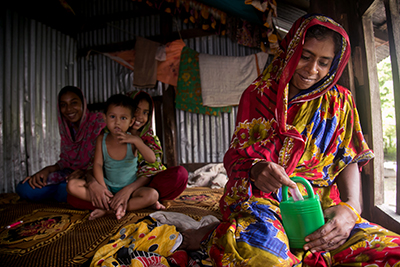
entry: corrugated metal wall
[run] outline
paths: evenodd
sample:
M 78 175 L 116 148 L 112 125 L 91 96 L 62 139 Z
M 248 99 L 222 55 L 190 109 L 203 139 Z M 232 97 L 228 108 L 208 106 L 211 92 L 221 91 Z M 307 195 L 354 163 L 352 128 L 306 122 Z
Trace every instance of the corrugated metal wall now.
M 2 10 L 0 20 L 0 60 L 1 64 L 0 79 L 1 92 L 0 97 L 1 106 L 0 113 L 0 193 L 9 192 L 14 192 L 16 184 L 28 175 L 32 174 L 47 165 L 55 163 L 59 156 L 59 144 L 60 140 L 58 131 L 56 109 L 57 105 L 56 98 L 58 92 L 64 85 L 77 85 L 75 60 L 76 50 L 76 42 L 71 38 L 40 23 L 20 16 L 8 10 Z
M 234 108 L 232 114 L 224 113 L 217 117 L 197 114 L 176 110 L 179 143 L 178 152 L 178 163 L 221 162 L 225 153 L 228 148 L 235 121 L 237 108 Z M 132 72 L 105 56 L 94 52 L 88 57 L 78 59 L 79 71 L 79 84 L 87 96 L 90 103 L 103 102 L 111 95 L 115 93 L 123 93 L 136 89 L 132 86 L 133 78 Z M 80 34 L 78 38 L 78 47 L 83 48 L 132 40 L 137 36 L 148 37 L 160 34 L 160 19 L 157 15 L 148 17 L 140 17 L 108 23 L 104 28 Z M 201 37 L 188 40 L 184 40 L 187 46 L 201 53 L 229 56 L 245 56 L 259 52 L 259 49 L 245 47 L 232 42 L 227 36 L 215 36 Z M 108 14 L 110 9 L 115 12 L 133 10 L 134 6 L 123 0 L 117 1 L 111 6 L 102 4 L 104 0 L 99 2 L 97 8 L 91 9 L 91 13 L 86 15 L 94 17 Z M 191 28 L 191 24 L 185 24 L 174 18 L 174 31 Z M 159 95 L 163 91 L 148 89 L 147 91 L 152 95 Z
M 0 83 L 2 87 L 0 115 L 1 120 L 0 135 L 0 192 L 14 192 L 16 184 L 29 174 L 33 174 L 45 166 L 55 163 L 59 156 L 59 136 L 56 113 L 56 97 L 59 90 L 66 85 L 76 85 L 81 87 L 89 103 L 104 102 L 111 94 L 124 93 L 135 89 L 132 85 L 133 73 L 119 64 L 100 54 L 93 52 L 89 56 L 76 59 L 77 49 L 132 40 L 137 36 L 149 37 L 160 34 L 160 16 L 139 17 L 108 23 L 104 28 L 82 33 L 77 37 L 77 41 L 43 24 L 20 16 L 10 11 L 3 10 L 0 20 L 0 60 L 2 67 L 0 74 Z M 176 110 L 177 116 L 179 145 L 178 152 L 178 163 L 209 162 L 221 162 L 229 144 L 236 115 L 236 107 L 231 114 L 225 113 L 218 117 L 188 113 L 180 110 Z M 255 53 L 260 50 L 240 46 L 223 36 L 208 36 L 183 41 L 191 48 L 201 53 L 231 56 L 243 56 Z M 89 18 L 135 8 L 131 1 L 122 0 L 112 1 L 101 0 L 90 2 L 85 0 L 83 10 L 87 10 Z M 175 30 L 187 29 L 191 26 L 175 20 Z M 159 88 L 146 90 L 153 96 L 162 95 L 162 90 Z

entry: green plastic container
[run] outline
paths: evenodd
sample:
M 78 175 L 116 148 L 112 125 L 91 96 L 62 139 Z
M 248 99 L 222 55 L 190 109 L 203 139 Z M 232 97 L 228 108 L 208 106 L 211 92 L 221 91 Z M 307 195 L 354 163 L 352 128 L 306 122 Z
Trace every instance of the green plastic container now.
M 282 217 L 283 225 L 289 240 L 289 244 L 291 248 L 302 248 L 306 242 L 304 240 L 306 236 L 314 232 L 325 224 L 323 213 L 318 195 L 314 194 L 311 184 L 305 179 L 301 177 L 291 177 L 292 180 L 297 183 L 301 183 L 305 186 L 308 195 L 304 196 L 304 200 L 294 201 L 292 197 L 288 198 L 288 186 L 282 186 L 282 195 L 283 199 L 280 204 L 280 208 Z

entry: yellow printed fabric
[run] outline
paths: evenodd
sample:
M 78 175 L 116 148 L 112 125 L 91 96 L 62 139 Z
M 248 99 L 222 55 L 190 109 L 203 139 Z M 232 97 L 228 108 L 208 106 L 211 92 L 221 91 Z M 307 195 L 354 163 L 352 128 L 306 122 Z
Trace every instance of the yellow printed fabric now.
M 146 216 L 145 218 L 136 223 L 125 226 L 115 235 L 110 239 L 109 243 L 102 247 L 95 253 L 90 266 L 108 266 L 112 267 L 121 266 L 169 266 L 166 258 L 172 254 L 180 244 L 182 239 L 180 233 L 176 230 L 175 226 L 167 225 L 158 226 L 156 220 Z

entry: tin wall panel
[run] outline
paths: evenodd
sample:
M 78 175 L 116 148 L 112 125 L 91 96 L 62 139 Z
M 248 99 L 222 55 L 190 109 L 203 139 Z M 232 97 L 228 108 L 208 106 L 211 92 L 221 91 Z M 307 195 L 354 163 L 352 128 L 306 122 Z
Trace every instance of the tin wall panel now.
M 1 103 L 0 112 L 0 193 L 15 192 L 16 185 L 29 174 L 33 174 L 45 166 L 55 163 L 59 157 L 60 145 L 57 118 L 57 93 L 65 85 L 77 85 L 75 60 L 76 50 L 76 43 L 73 39 L 42 24 L 25 18 L 8 10 L 3 10 L 0 20 L 0 60 L 2 67 L 0 74 L 1 93 L 0 98 Z
M 178 145 L 178 164 L 204 162 L 221 162 L 230 142 L 236 117 L 237 107 L 234 107 L 232 113 L 224 113 L 217 117 L 176 110 Z M 133 78 L 133 73 L 104 55 L 93 52 L 88 58 L 78 58 L 80 85 L 88 97 L 88 103 L 104 102 L 111 95 L 117 93 L 123 93 L 136 89 L 132 86 Z M 132 40 L 137 36 L 146 37 L 160 35 L 160 16 L 139 17 L 111 22 L 102 28 L 82 33 L 78 38 L 78 48 L 84 48 Z M 187 46 L 201 53 L 229 56 L 244 56 L 260 52 L 257 48 L 244 47 L 235 43 L 225 36 L 208 36 L 184 40 Z M 91 11 L 90 16 L 97 17 L 116 12 L 123 12 L 135 9 L 134 5 L 122 0 L 114 1 L 103 4 L 105 0 L 97 1 L 96 8 L 86 8 Z M 173 32 L 193 28 L 192 24 L 186 24 L 177 18 L 173 18 Z
M 178 137 L 178 161 L 180 164 L 185 163 L 213 163 L 222 162 L 225 152 L 228 150 L 231 137 L 233 133 L 237 111 L 237 107 L 234 106 L 231 113 L 222 113 L 218 116 L 214 116 L 199 114 L 195 114 L 180 110 L 176 110 L 177 115 Z M 233 56 L 244 56 L 260 52 L 260 49 L 245 47 L 233 42 L 226 36 L 222 36 L 212 35 L 213 36 L 201 37 L 188 40 L 184 40 L 187 46 L 200 53 L 205 53 L 214 55 Z M 181 25 L 182 29 L 188 28 L 185 24 Z

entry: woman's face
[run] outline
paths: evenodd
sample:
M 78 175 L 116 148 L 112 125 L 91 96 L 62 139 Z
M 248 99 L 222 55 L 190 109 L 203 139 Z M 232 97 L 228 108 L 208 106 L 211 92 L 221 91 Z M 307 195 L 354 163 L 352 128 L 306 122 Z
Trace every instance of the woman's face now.
M 330 69 L 333 59 L 335 55 L 334 50 L 335 46 L 334 42 L 333 37 L 329 36 L 329 37 L 319 40 L 312 38 L 306 39 L 303 48 L 302 54 L 293 76 L 289 84 L 289 100 L 302 90 L 307 90 L 313 85 L 318 82 L 327 75 Z
M 61 96 L 59 105 L 60 111 L 62 115 L 65 119 L 71 123 L 76 124 L 74 123 L 80 122 L 81 119 L 83 114 L 83 107 L 82 102 L 78 95 L 72 92 L 67 92 Z
M 149 116 L 149 111 L 150 113 L 149 106 L 150 106 L 148 102 L 147 101 L 143 99 L 138 103 L 138 106 L 135 112 L 135 122 L 132 127 L 134 130 L 138 130 L 148 122 Z

